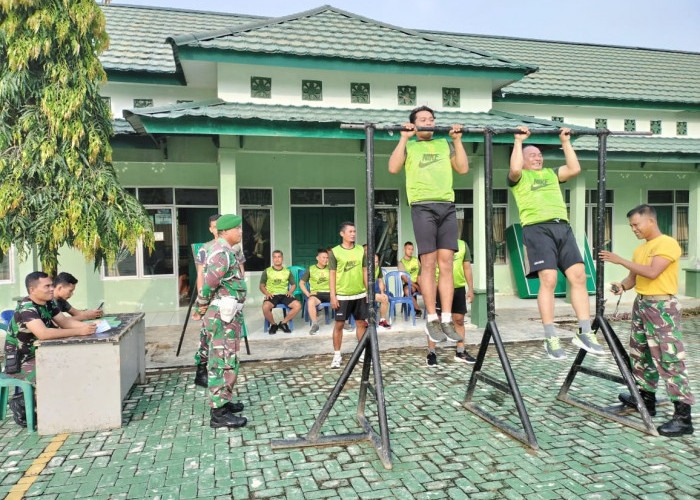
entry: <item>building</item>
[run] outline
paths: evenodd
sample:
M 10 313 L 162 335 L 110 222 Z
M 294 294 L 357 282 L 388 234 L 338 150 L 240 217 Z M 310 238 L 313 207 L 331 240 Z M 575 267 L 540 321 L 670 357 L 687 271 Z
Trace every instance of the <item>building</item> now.
M 113 159 L 120 179 L 152 213 L 157 243 L 150 256 L 141 250 L 98 272 L 75 251 L 62 251 L 60 270 L 70 270 L 81 282 L 76 299 L 77 306 L 94 307 L 104 298 L 112 311 L 168 311 L 182 306 L 180 278 L 194 273 L 189 244 L 209 239 L 206 217 L 218 211 L 244 215 L 244 246 L 249 287 L 255 304 L 259 272 L 269 264 L 272 249 L 284 250 L 286 265 L 309 265 L 319 247 L 338 243 L 338 222 L 354 218 L 360 235 L 366 233 L 365 143 L 362 131 L 340 130 L 340 122 L 404 123 L 413 107 L 424 104 L 434 108 L 440 125 L 557 127 L 561 122 L 575 127 L 651 131 L 651 137 L 611 137 L 608 141 L 606 247 L 627 256 L 638 243 L 630 235 L 625 214 L 629 208 L 648 201 L 659 209 L 661 229 L 677 238 L 684 249 L 680 293 L 700 297 L 700 238 L 697 208 L 700 204 L 700 54 L 683 52 L 406 30 L 327 6 L 277 19 L 169 9 L 106 5 L 104 9 L 111 46 L 101 57 L 109 79 L 101 91 L 114 113 Z M 385 166 L 397 139 L 386 132 L 376 132 L 376 244 L 385 267 L 393 266 L 404 241 L 414 239 L 402 176 L 389 175 Z M 473 247 L 476 289 L 485 289 L 484 193 L 482 136 L 469 134 L 463 138 L 469 155 L 470 173 L 454 179 L 462 236 Z M 518 221 L 517 208 L 505 184 L 512 137 L 496 135 L 494 153 L 494 235 L 496 242 L 495 286 L 498 293 L 513 294 L 516 286 L 505 246 L 505 228 Z M 581 137 L 574 142 L 585 173 L 563 187 L 570 205 L 571 221 L 581 245 L 595 230 L 597 190 L 597 145 L 594 137 Z M 0 301 L 23 294 L 23 276 L 37 265 L 31 259 L 21 264 L 12 253 L 0 267 Z M 541 137 L 548 165 L 562 159 L 555 137 Z M 620 267 L 610 266 L 605 279 L 619 279 L 625 273 Z

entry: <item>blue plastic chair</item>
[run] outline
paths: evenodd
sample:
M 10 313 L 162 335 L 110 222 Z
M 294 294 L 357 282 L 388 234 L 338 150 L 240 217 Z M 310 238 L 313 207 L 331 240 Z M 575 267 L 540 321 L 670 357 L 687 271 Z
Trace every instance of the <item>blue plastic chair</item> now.
M 34 404 L 34 387 L 29 382 L 11 377 L 4 373 L 0 373 L 0 420 L 4 420 L 7 414 L 9 391 L 11 387 L 19 388 L 23 391 L 26 411 L 27 429 L 30 433 L 36 433 L 36 424 L 34 418 L 35 411 Z
M 11 321 L 14 314 L 14 310 L 3 310 L 0 314 L 0 329 L 5 330 L 9 330 L 9 326 Z
M 323 307 L 325 315 L 325 323 L 329 325 L 330 319 L 330 311 L 332 310 L 330 302 L 321 302 L 316 308 L 319 312 Z M 305 300 L 303 306 L 304 318 L 306 322 L 311 323 L 310 317 L 308 311 L 308 300 L 304 294 Z M 310 286 L 307 281 L 305 284 L 306 289 L 310 292 Z
M 402 277 L 407 277 L 408 289 L 411 290 L 411 279 L 409 274 L 403 271 L 391 271 L 385 275 L 385 279 L 386 291 L 389 297 L 389 306 L 391 319 L 393 324 L 396 314 L 395 304 L 401 304 L 401 310 L 405 320 L 407 320 L 409 312 L 411 316 L 414 327 L 416 323 L 415 314 L 415 310 L 411 296 L 405 296 L 403 290 L 404 283 Z
M 277 305 L 276 304 L 275 308 L 282 308 L 284 311 L 283 315 L 285 318 L 290 309 L 289 307 L 281 303 Z M 266 334 L 269 330 L 270 324 L 269 322 L 265 317 L 264 322 L 264 331 Z M 294 329 L 293 320 L 292 320 L 288 322 L 290 329 L 293 333 Z M 302 295 L 303 297 L 303 292 Z

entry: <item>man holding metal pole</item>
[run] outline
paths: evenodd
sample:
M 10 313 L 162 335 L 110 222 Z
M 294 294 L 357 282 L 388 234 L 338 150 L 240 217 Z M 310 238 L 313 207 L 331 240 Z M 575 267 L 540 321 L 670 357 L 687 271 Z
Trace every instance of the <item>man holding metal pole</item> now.
M 547 355 L 554 360 L 566 359 L 566 354 L 554 329 L 554 292 L 557 282 L 557 268 L 564 273 L 571 286 L 571 302 L 579 323 L 579 330 L 571 340 L 576 346 L 596 355 L 605 354 L 591 329 L 590 312 L 585 267 L 572 230 L 568 223 L 568 215 L 559 184 L 576 177 L 582 170 L 570 140 L 570 129 L 562 127 L 559 135 L 567 164 L 554 169 L 543 167 L 543 155 L 537 147 L 530 145 L 523 147 L 523 142 L 531 135 L 527 126 L 519 126 L 522 133 L 514 135 L 514 144 L 510 162 L 508 183 L 517 203 L 522 230 L 525 255 L 526 277 L 530 279 L 539 278 L 538 305 L 545 334 L 544 344 Z
M 674 414 L 672 420 L 657 428 L 660 435 L 671 437 L 692 434 L 691 407 L 695 401 L 691 392 L 685 362 L 685 352 L 680 325 L 681 317 L 679 303 L 676 297 L 678 286 L 679 262 L 682 252 L 678 242 L 672 237 L 662 234 L 658 226 L 655 208 L 648 205 L 641 205 L 627 212 L 630 226 L 637 238 L 646 241 L 633 252 L 632 262 L 611 252 L 601 251 L 600 256 L 603 261 L 621 265 L 629 270 L 628 276 L 620 282 L 612 284 L 612 290 L 617 296 L 633 288 L 638 293 L 633 306 L 630 342 L 631 367 L 645 405 L 651 416 L 656 414 L 656 392 L 659 376 L 664 380 L 669 397 L 674 404 Z M 619 394 L 619 400 L 627 406 L 636 408 L 636 402 L 630 394 Z
M 435 127 L 434 111 L 426 106 L 413 109 L 409 116 L 409 122 L 403 125 L 406 130 L 401 132 L 401 137 L 389 160 L 389 173 L 397 174 L 406 165 L 406 191 L 411 210 L 414 232 L 421 262 L 420 287 L 427 311 L 425 331 L 429 339 L 434 342 L 452 341 L 457 343 L 463 339 L 457 332 L 450 312 L 444 312 L 439 320 L 436 310 L 436 296 L 439 288 L 444 311 L 451 311 L 454 290 L 453 275 L 453 255 L 457 250 L 457 223 L 454 199 L 452 170 L 460 174 L 468 173 L 468 159 L 461 140 L 462 125 L 454 125 L 450 131 L 451 143 L 444 138 L 434 139 L 432 131 L 417 131 L 415 127 Z M 437 266 L 440 275 L 437 287 L 434 277 Z M 416 141 L 408 141 L 415 136 Z

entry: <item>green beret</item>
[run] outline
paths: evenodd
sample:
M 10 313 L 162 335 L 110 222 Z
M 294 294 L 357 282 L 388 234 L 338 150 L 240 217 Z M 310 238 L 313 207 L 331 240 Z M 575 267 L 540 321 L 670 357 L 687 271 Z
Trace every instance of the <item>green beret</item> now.
M 240 216 L 233 214 L 227 214 L 221 216 L 216 222 L 216 229 L 220 231 L 231 229 L 237 227 L 242 224 L 242 219 Z

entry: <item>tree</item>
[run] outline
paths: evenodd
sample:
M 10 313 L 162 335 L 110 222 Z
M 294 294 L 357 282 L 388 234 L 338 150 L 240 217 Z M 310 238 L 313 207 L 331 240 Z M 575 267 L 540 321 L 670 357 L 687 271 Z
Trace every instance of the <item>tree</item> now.
M 60 247 L 67 245 L 80 250 L 88 260 L 94 259 L 96 269 L 104 262 L 111 264 L 119 251 L 125 248 L 134 254 L 139 237 L 149 249 L 153 246 L 152 224 L 143 206 L 120 186 L 111 162 L 112 149 L 108 141 L 112 133 L 110 111 L 99 95 L 100 85 L 107 80 L 98 56 L 109 44 L 103 13 L 94 0 L 0 0 L 0 180 L 0 259 L 14 243 L 22 260 L 34 247 L 45 271 L 52 274 L 56 271 Z

